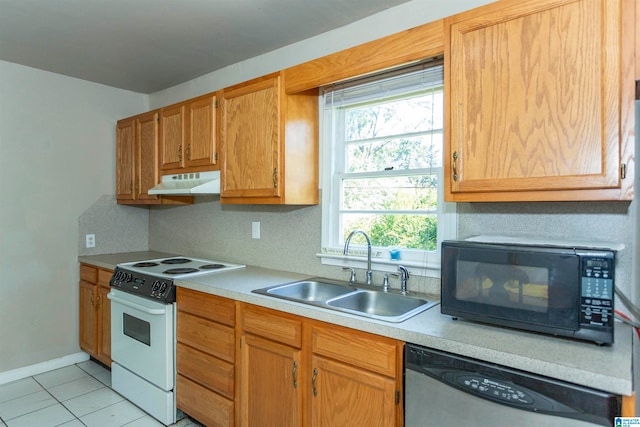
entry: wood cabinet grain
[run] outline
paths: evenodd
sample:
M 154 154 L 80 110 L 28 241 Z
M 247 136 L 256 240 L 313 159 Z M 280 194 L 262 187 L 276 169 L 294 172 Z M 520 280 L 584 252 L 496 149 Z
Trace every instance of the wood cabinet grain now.
M 518 1 L 508 0 L 495 3 L 445 19 L 445 103 L 447 107 L 445 129 L 445 199 L 453 201 L 598 200 L 624 200 L 633 197 L 633 152 L 630 127 L 633 107 L 631 88 L 633 78 L 631 34 L 624 11 L 633 9 L 627 0 L 538 0 Z

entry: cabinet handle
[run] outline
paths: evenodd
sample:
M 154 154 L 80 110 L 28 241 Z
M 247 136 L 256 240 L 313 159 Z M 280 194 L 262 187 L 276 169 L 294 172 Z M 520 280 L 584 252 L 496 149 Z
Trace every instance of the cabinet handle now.
M 99 308 L 101 304 L 101 297 L 99 294 L 96 299 L 96 308 Z
M 297 380 L 296 376 L 297 370 L 297 362 L 295 361 L 293 362 L 292 377 L 293 387 L 296 388 L 297 388 Z
M 95 307 L 95 301 L 93 296 L 91 296 L 91 303 L 92 307 Z
M 453 154 L 453 161 L 452 165 L 453 169 L 453 180 L 456 181 L 458 180 L 457 168 L 457 164 L 458 154 L 456 150 Z
M 180 145 L 179 148 L 178 153 L 178 157 L 179 161 L 182 161 L 182 145 Z
M 191 160 L 190 152 L 190 148 L 191 144 L 189 143 L 187 147 L 187 160 Z
M 274 188 L 277 188 L 277 168 L 274 168 L 273 175 L 273 182 Z
M 313 395 L 316 396 L 317 396 L 316 380 L 317 376 L 318 373 L 316 368 L 314 368 L 313 371 L 312 381 L 312 385 Z

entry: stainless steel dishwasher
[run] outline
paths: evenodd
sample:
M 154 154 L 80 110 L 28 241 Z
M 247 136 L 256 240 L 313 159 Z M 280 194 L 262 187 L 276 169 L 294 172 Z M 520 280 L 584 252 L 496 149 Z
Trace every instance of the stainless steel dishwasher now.
M 439 427 L 512 426 L 524 427 L 529 426 L 613 426 L 614 418 L 621 412 L 621 400 L 619 396 L 556 380 L 411 344 L 405 346 L 405 427 L 416 427 L 435 426 Z

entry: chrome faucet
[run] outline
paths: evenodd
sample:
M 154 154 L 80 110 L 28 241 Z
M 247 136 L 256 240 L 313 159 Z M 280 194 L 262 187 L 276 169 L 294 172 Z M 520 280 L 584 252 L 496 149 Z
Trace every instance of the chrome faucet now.
M 371 259 L 372 253 L 371 242 L 369 237 L 365 231 L 358 229 L 351 232 L 348 236 L 345 242 L 344 251 L 344 255 L 348 255 L 348 251 L 351 238 L 358 233 L 362 234 L 365 238 L 367 242 L 367 264 L 366 281 L 367 285 L 372 285 L 372 278 Z
M 399 264 L 398 269 L 400 273 L 401 291 L 403 295 L 407 293 L 407 282 L 409 278 L 409 274 L 408 269 L 404 266 Z

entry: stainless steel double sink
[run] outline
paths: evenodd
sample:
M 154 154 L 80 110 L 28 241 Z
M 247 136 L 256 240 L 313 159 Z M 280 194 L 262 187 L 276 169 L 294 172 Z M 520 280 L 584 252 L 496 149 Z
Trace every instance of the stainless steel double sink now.
M 362 285 L 351 285 L 323 279 L 312 279 L 254 290 L 255 293 L 316 306 L 390 322 L 401 322 L 436 305 L 437 301 L 432 301 L 417 297 L 367 288 Z

